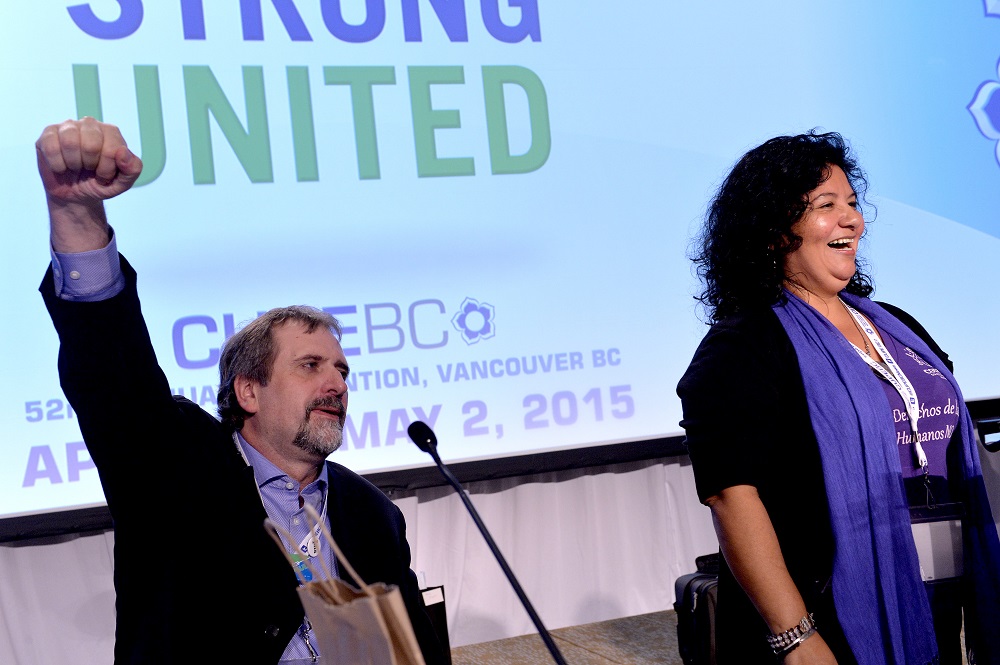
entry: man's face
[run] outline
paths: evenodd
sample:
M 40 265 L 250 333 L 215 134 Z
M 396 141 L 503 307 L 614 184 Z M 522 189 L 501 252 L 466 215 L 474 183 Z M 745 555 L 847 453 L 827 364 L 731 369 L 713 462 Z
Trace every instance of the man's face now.
M 348 401 L 346 378 L 349 368 L 340 343 L 326 327 L 319 327 L 308 333 L 302 324 L 293 321 L 275 327 L 273 333 L 276 352 L 269 382 L 266 386 L 252 384 L 251 416 L 247 421 L 245 436 L 256 448 L 269 447 L 280 455 L 315 461 L 325 458 L 340 446 Z

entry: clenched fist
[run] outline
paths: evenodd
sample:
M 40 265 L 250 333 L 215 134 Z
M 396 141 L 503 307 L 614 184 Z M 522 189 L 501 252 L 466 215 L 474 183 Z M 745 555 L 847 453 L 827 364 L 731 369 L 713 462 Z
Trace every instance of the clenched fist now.
M 79 252 L 105 247 L 108 240 L 108 230 L 103 201 L 129 190 L 143 170 L 141 160 L 129 150 L 117 126 L 86 117 L 80 120 L 70 120 L 46 127 L 36 142 L 38 169 L 48 200 L 53 248 L 61 252 Z

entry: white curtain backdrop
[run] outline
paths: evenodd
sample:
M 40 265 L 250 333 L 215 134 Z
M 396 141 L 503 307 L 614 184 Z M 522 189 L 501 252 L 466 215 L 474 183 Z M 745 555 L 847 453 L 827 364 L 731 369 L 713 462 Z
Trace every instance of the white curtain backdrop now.
M 694 557 L 718 550 L 709 510 L 697 502 L 689 461 L 682 457 L 468 483 L 465 487 L 479 514 L 547 630 L 673 608 L 675 578 L 694 569 Z M 0 663 L 20 665 L 106 665 L 112 661 L 114 634 L 114 592 L 112 580 L 113 533 L 105 532 L 30 544 L 0 545 Z M 535 628 L 460 498 L 448 486 L 397 494 L 392 497 L 405 514 L 415 570 L 423 586 L 444 586 L 451 647 L 534 633 Z

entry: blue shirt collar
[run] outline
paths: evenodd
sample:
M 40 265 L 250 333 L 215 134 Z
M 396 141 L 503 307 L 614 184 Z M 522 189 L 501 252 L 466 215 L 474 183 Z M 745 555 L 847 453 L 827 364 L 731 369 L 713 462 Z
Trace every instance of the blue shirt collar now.
M 277 482 L 283 483 L 294 482 L 287 474 L 272 463 L 244 439 L 238 431 L 235 438 L 249 466 L 253 468 L 254 476 L 259 488 L 263 491 L 265 487 Z M 315 486 L 321 493 L 325 491 L 328 484 L 328 473 L 327 466 L 324 462 L 317 480 L 302 489 L 302 494 L 311 494 Z

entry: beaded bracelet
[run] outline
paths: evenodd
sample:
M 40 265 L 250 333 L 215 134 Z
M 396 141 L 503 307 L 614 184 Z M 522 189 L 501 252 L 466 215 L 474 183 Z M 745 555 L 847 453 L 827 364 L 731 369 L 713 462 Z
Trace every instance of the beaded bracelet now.
M 813 613 L 809 613 L 800 620 L 798 624 L 787 630 L 777 634 L 772 634 L 767 637 L 768 642 L 775 655 L 779 655 L 787 652 L 793 644 L 796 645 L 817 629 Z

